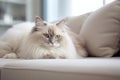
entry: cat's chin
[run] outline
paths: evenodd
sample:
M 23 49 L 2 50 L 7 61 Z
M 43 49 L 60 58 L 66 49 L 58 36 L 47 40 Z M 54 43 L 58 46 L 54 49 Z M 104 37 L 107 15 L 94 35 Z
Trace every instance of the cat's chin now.
M 50 48 L 51 47 L 57 48 L 60 47 L 60 44 L 49 44 Z

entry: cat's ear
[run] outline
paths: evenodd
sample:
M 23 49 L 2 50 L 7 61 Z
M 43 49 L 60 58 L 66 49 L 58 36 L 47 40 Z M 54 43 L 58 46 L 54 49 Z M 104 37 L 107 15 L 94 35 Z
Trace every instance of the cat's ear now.
M 64 26 L 66 22 L 67 18 L 65 18 L 61 20 L 56 23 L 57 26 Z
M 35 18 L 35 24 L 36 26 L 40 26 L 44 24 L 43 20 L 39 17 L 37 15 Z

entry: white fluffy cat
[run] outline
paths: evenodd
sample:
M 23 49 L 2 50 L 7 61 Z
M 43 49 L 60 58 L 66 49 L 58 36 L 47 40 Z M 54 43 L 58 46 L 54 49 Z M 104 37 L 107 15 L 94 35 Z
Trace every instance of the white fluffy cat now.
M 15 58 L 32 59 L 68 59 L 74 59 L 82 57 L 86 57 L 87 55 L 87 53 L 85 49 L 82 44 L 81 45 L 79 39 L 77 35 L 71 32 L 65 24 L 65 20 L 64 19 L 60 21 L 54 23 L 50 23 L 44 22 L 38 17 L 36 17 L 35 21 L 35 25 L 31 23 L 24 23 L 18 24 L 9 29 L 1 38 L 0 41 L 0 57 L 7 58 Z

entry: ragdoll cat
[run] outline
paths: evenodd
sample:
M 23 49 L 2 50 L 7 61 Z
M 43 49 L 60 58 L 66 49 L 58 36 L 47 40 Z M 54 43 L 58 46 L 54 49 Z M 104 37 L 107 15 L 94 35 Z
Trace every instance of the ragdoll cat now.
M 65 21 L 64 19 L 57 22 L 51 23 L 46 22 L 42 21 L 42 19 L 38 17 L 37 16 L 35 20 L 35 24 L 34 26 L 29 23 L 25 23 L 17 25 L 10 29 L 1 37 L 0 44 L 0 57 L 7 58 L 14 58 L 31 59 L 75 59 L 88 56 L 87 55 L 87 53 L 84 47 L 80 42 L 80 41 L 77 35 L 70 31 L 66 25 L 65 26 Z

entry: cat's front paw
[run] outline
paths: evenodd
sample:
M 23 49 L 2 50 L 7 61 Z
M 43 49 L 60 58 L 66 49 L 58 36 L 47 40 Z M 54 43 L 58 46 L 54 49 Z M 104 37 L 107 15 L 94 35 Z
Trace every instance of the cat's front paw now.
M 16 59 L 17 57 L 18 56 L 14 53 L 11 53 L 4 55 L 3 58 L 8 59 Z
M 42 58 L 45 59 L 55 59 L 55 57 L 53 55 L 49 54 L 45 54 L 45 56 L 44 54 Z

